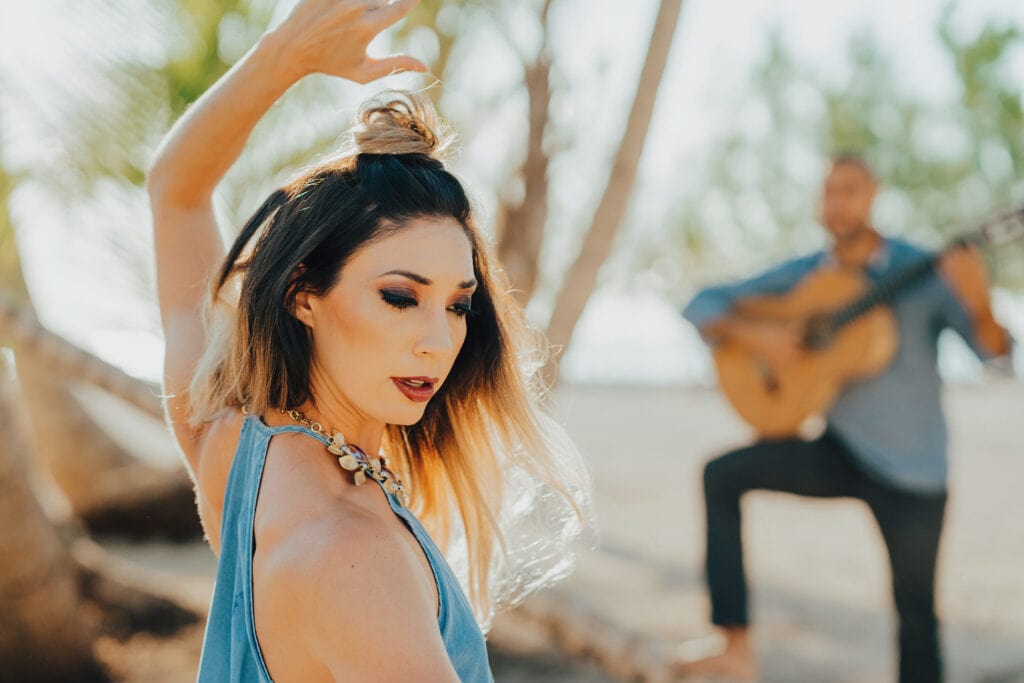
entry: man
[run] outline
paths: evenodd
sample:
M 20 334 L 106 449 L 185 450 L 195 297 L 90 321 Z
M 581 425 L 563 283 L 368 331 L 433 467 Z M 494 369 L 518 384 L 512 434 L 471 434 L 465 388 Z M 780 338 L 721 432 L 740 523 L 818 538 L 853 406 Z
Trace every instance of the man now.
M 722 674 L 743 680 L 756 680 L 757 668 L 749 627 L 741 538 L 740 497 L 749 490 L 772 490 L 817 497 L 853 497 L 866 501 L 877 521 L 890 558 L 894 598 L 899 620 L 900 683 L 941 681 L 941 659 L 934 597 L 935 567 L 946 502 L 947 434 L 940 403 L 940 380 L 936 369 L 937 337 L 942 328 L 954 328 L 984 360 L 1010 353 L 1010 337 L 992 316 L 987 275 L 981 258 L 974 248 L 957 248 L 943 257 L 936 272 L 892 302 L 900 343 L 892 365 L 878 376 L 848 384 L 828 413 L 825 433 L 810 442 L 795 438 L 760 442 L 711 460 L 704 472 L 707 531 L 706 575 L 711 599 L 713 623 L 724 630 L 726 649 L 721 655 L 692 662 L 677 661 L 679 673 Z M 821 221 L 832 239 L 829 249 L 784 263 L 748 281 L 705 289 L 688 304 L 683 314 L 711 345 L 726 341 L 742 345 L 780 363 L 800 352 L 800 331 L 787 324 L 742 318 L 732 314 L 733 303 L 746 296 L 784 294 L 818 266 L 831 265 L 858 269 L 874 282 L 927 256 L 926 252 L 903 241 L 882 236 L 870 225 L 871 207 L 879 186 L 872 172 L 860 157 L 834 158 L 824 182 Z

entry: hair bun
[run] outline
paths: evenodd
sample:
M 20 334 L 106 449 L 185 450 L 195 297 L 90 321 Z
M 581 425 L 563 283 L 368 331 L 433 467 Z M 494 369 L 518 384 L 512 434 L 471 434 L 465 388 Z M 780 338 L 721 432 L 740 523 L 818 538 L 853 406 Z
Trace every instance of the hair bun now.
M 390 90 L 382 93 L 363 104 L 360 108 L 355 126 L 352 132 L 357 154 L 372 154 L 391 155 L 418 154 L 439 158 L 450 143 L 446 131 L 442 129 L 440 121 L 432 104 L 425 98 L 417 94 L 404 91 Z

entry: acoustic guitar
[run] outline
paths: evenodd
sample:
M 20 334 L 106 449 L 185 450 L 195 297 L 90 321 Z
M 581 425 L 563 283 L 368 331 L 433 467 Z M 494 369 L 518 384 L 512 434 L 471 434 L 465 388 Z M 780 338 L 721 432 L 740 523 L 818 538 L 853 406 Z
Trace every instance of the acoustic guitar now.
M 749 349 L 725 340 L 712 350 L 720 388 L 739 415 L 764 438 L 778 438 L 796 435 L 810 418 L 823 416 L 847 383 L 883 372 L 893 360 L 899 343 L 896 321 L 888 304 L 911 286 L 927 277 L 945 252 L 964 245 L 997 246 L 1024 236 L 1024 208 L 988 220 L 973 232 L 955 240 L 944 249 L 873 284 L 859 271 L 834 267 L 816 269 L 785 295 L 748 297 L 735 304 L 730 315 L 798 324 L 803 347 L 792 360 L 777 364 Z

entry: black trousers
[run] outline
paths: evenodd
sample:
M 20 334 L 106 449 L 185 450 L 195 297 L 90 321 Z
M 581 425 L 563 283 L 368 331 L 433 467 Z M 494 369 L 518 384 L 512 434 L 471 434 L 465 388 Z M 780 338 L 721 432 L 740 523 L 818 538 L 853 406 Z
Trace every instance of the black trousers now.
M 857 468 L 847 448 L 829 432 L 812 442 L 795 439 L 763 441 L 718 457 L 707 464 L 704 475 L 707 528 L 706 573 L 712 605 L 712 622 L 720 626 L 742 626 L 748 624 L 748 601 L 742 550 L 740 497 L 750 490 L 771 490 L 824 498 L 854 497 L 866 501 L 877 521 L 890 558 L 893 594 L 899 622 L 900 683 L 934 683 L 942 679 L 938 626 L 934 605 L 936 561 L 947 495 L 916 495 L 884 485 Z

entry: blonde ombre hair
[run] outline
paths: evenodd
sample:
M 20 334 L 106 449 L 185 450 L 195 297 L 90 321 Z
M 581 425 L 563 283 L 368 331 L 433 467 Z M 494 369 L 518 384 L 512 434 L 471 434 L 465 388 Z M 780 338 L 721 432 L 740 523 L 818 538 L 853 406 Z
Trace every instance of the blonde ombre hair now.
M 492 269 L 483 238 L 473 223 L 469 201 L 459 181 L 447 171 L 438 156 L 447 142 L 430 105 L 416 95 L 392 91 L 362 106 L 353 133 L 353 146 L 338 157 L 310 169 L 269 197 L 242 229 L 211 286 L 207 316 L 208 343 L 190 386 L 191 418 L 194 425 L 209 421 L 225 407 L 245 407 L 253 414 L 296 407 L 311 397 L 309 384 L 312 338 L 307 328 L 290 314 L 295 292 L 306 291 L 323 296 L 333 285 L 347 260 L 362 246 L 398 231 L 411 218 L 445 216 L 458 220 L 471 242 L 476 289 L 465 341 L 446 380 L 415 425 L 388 425 L 383 443 L 398 473 L 414 492 L 410 506 L 461 576 L 479 621 L 486 627 L 495 611 L 569 572 L 573 558 L 567 547 L 589 519 L 589 477 L 571 441 L 543 407 L 544 390 L 538 374 L 547 353 L 544 338 L 529 328 L 500 273 Z

